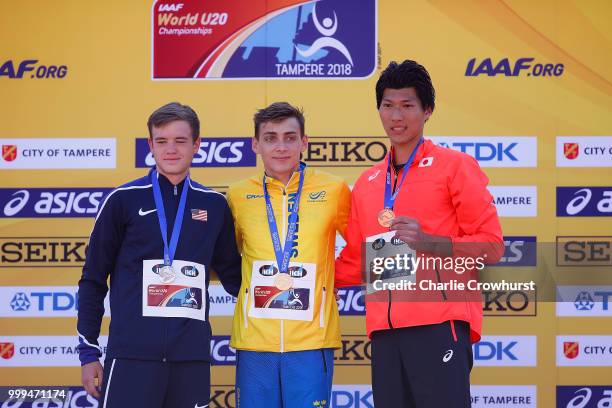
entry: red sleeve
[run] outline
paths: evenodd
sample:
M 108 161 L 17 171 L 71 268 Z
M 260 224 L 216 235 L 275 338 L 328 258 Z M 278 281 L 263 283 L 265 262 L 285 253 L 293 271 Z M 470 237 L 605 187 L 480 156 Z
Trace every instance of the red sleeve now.
M 354 187 L 351 197 L 351 205 L 344 237 L 346 241 L 346 246 L 341 252 L 335 263 L 335 287 L 342 287 L 358 285 L 362 284 L 361 257 L 362 241 L 363 243 L 361 228 L 359 222 L 357 199 L 358 195 Z
M 454 256 L 486 257 L 486 263 L 496 263 L 503 256 L 504 250 L 502 231 L 496 209 L 493 203 L 493 197 L 487 189 L 488 179 L 474 158 L 466 156 L 459 165 L 449 185 L 449 190 L 461 231 L 460 235 L 451 238 L 453 245 Z

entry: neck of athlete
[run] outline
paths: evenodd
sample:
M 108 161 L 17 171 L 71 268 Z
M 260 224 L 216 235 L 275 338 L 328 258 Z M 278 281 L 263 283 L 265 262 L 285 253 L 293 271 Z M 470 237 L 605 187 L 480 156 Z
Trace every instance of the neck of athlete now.
M 171 183 L 171 184 L 175 186 L 179 184 L 186 178 L 189 173 L 189 169 L 185 170 L 184 172 L 171 174 L 166 173 L 162 170 L 158 168 L 157 170 L 159 174 L 160 174 L 166 177 Z
M 287 172 L 276 172 L 272 170 L 266 169 L 265 168 L 265 172 L 266 176 L 271 177 L 281 182 L 283 185 L 287 186 L 293 175 L 297 170 L 299 167 L 299 162 L 293 169 Z
M 393 158 L 395 164 L 405 164 L 408 160 L 413 151 L 416 147 L 418 143 L 422 136 L 412 139 L 406 143 L 396 144 L 392 144 L 393 150 Z

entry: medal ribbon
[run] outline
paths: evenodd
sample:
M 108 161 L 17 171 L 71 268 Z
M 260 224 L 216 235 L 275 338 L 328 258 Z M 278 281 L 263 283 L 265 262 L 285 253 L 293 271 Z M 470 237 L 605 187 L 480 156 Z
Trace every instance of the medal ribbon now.
M 182 225 L 182 223 L 186 202 L 187 191 L 189 186 L 190 181 L 189 174 L 185 179 L 173 227 L 170 243 L 168 246 L 167 227 L 167 221 L 165 213 L 161 191 L 158 179 L 158 174 L 155 169 L 152 173 L 152 182 L 154 198 L 161 232 L 164 245 L 164 265 L 172 265 L 174 258 Z
M 300 176 L 298 188 L 295 198 L 295 203 L 289 215 L 288 222 L 288 227 L 284 247 L 281 246 L 280 237 L 278 232 L 278 228 L 266 183 L 266 178 L 265 173 L 263 179 L 263 186 L 269 229 L 280 273 L 286 273 L 288 269 L 294 236 L 296 230 L 300 198 L 304 180 L 304 170 L 306 165 L 301 162 L 298 171 Z
M 386 182 L 384 196 L 384 208 L 388 209 L 392 209 L 395 201 L 402 185 L 408 172 L 410 166 L 414 160 L 416 153 L 419 147 L 422 143 L 423 139 L 421 138 L 413 150 L 408 160 L 403 167 L 403 173 L 401 179 L 394 192 L 392 194 L 392 187 L 391 182 L 392 176 L 391 172 L 392 160 L 392 154 L 390 151 L 388 162 L 386 177 Z

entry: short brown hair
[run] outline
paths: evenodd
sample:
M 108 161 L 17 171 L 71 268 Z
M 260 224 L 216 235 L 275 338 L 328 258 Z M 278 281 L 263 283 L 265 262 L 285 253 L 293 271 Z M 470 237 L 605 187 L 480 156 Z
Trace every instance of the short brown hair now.
M 190 126 L 194 143 L 200 134 L 200 123 L 197 114 L 190 106 L 181 104 L 177 102 L 171 102 L 155 110 L 150 116 L 147 123 L 150 138 L 152 139 L 152 131 L 153 127 L 158 127 L 174 121 L 182 120 L 186 121 Z
M 305 120 L 302 109 L 293 106 L 286 102 L 275 102 L 265 108 L 258 110 L 253 117 L 254 125 L 254 132 L 255 138 L 259 139 L 259 128 L 261 124 L 268 122 L 280 122 L 289 118 L 295 118 L 299 124 L 301 133 L 301 137 L 303 137 L 305 133 Z

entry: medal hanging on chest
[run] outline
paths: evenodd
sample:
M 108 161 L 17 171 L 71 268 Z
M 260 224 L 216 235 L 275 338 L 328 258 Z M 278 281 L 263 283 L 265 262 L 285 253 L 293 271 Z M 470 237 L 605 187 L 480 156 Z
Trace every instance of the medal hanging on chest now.
M 171 283 L 175 280 L 177 275 L 172 265 L 174 259 L 182 225 L 183 217 L 186 204 L 186 199 L 189 182 L 189 175 L 185 178 L 173 226 L 172 233 L 169 244 L 167 234 L 167 220 L 164 208 L 161 190 L 159 185 L 158 174 L 155 169 L 151 174 L 154 199 L 157 211 L 156 211 L 158 219 L 164 247 L 164 264 L 159 270 L 159 277 L 162 283 L 166 284 Z
M 274 278 L 274 284 L 279 290 L 284 291 L 293 288 L 293 278 L 289 275 L 288 270 L 297 224 L 300 198 L 303 185 L 305 164 L 301 163 L 298 170 L 299 178 L 298 189 L 295 198 L 295 203 L 289 215 L 288 222 L 287 232 L 284 246 L 281 246 L 280 238 L 276 220 L 272 206 L 271 199 L 266 184 L 266 177 L 264 174 L 263 182 L 263 186 L 267 217 L 269 228 L 278 268 L 280 273 Z
M 423 140 L 421 137 L 413 150 L 408 160 L 403 167 L 402 176 L 399 183 L 396 186 L 395 191 L 392 191 L 392 173 L 391 169 L 392 163 L 392 152 L 389 153 L 388 163 L 385 182 L 384 199 L 384 208 L 379 211 L 377 215 L 378 221 L 382 227 L 389 228 L 393 219 L 395 218 L 395 214 L 393 208 L 396 199 L 408 172 L 410 166 L 414 160 L 417 151 Z

